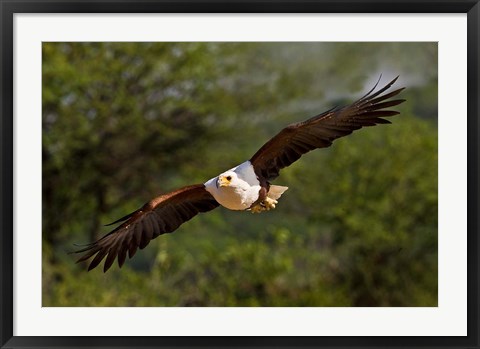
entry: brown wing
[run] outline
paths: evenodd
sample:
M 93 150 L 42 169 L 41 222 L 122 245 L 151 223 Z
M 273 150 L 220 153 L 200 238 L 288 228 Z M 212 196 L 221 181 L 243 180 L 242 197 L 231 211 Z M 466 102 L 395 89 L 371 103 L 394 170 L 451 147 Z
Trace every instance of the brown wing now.
M 104 272 L 108 270 L 118 255 L 118 266 L 122 267 L 128 252 L 129 258 L 133 257 L 138 248 L 142 249 L 146 247 L 151 240 L 162 234 L 173 232 L 183 223 L 189 220 L 199 213 L 212 210 L 219 205 L 210 193 L 206 191 L 203 183 L 185 187 L 175 191 L 158 197 L 152 200 L 139 209 L 111 224 L 124 222 L 108 234 L 74 253 L 85 253 L 82 257 L 78 259 L 77 263 L 95 256 L 89 266 L 88 271 L 94 268 L 106 257 Z
M 335 108 L 302 122 L 291 124 L 285 128 L 263 146 L 259 150 L 250 160 L 257 175 L 267 180 L 271 180 L 277 177 L 281 169 L 287 167 L 300 158 L 304 154 L 314 149 L 330 146 L 335 139 L 345 136 L 362 127 L 391 122 L 380 117 L 389 117 L 399 114 L 399 112 L 384 109 L 400 104 L 405 101 L 404 99 L 388 100 L 402 91 L 403 87 L 388 93 L 382 94 L 392 86 L 398 77 L 376 92 L 372 94 L 378 83 L 365 96 L 348 106 L 340 108 Z

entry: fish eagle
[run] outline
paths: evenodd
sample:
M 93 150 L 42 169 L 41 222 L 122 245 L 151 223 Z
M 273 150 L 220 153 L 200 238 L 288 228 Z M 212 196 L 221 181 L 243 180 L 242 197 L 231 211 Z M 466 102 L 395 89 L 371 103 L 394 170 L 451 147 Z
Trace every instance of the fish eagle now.
M 157 197 L 148 202 L 137 210 L 108 225 L 121 223 L 114 230 L 97 240 L 72 253 L 83 253 L 76 263 L 93 258 L 89 265 L 88 270 L 95 268 L 106 257 L 104 272 L 108 270 L 117 258 L 119 267 L 123 266 L 127 255 L 132 259 L 138 248 L 144 249 L 151 240 L 163 234 L 173 232 L 182 224 L 200 213 L 211 211 L 221 205 L 230 210 L 247 211 L 258 213 L 274 209 L 280 197 L 288 188 L 283 186 L 273 185 L 269 182 L 278 177 L 280 170 L 290 165 L 306 153 L 314 149 L 329 147 L 335 139 L 345 136 L 362 127 L 391 123 L 381 117 L 392 117 L 400 112 L 386 109 L 406 101 L 402 99 L 390 99 L 401 92 L 403 88 L 388 92 L 399 76 L 375 92 L 378 83 L 365 95 L 350 105 L 342 107 L 336 107 L 302 122 L 290 124 L 266 143 L 248 160 L 201 184 L 190 185 Z

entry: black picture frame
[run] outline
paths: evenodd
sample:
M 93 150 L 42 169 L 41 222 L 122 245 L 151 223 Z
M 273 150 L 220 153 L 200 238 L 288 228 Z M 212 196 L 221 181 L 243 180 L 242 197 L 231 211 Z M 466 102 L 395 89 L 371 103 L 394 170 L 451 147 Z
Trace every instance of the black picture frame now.
M 479 92 L 479 27 L 480 5 L 478 0 L 424 0 L 420 1 L 402 0 L 327 0 L 241 1 L 237 0 L 229 1 L 158 0 L 90 1 L 43 0 L 29 1 L 0 0 L 1 22 L 1 77 L 0 81 L 1 101 L 1 117 L 0 121 L 1 139 L 0 163 L 1 167 L 0 181 L 1 203 L 0 219 L 1 225 L 0 243 L 1 249 L 1 310 L 0 343 L 2 348 L 30 348 L 130 347 L 134 348 L 215 347 L 259 348 L 274 347 L 356 347 L 361 348 L 376 347 L 480 348 L 479 329 L 479 233 L 478 203 L 479 193 Z M 14 156 L 13 139 L 14 120 L 13 115 L 13 18 L 15 13 L 179 13 L 183 12 L 196 13 L 467 13 L 468 69 L 468 137 L 468 248 L 468 313 L 468 335 L 464 337 L 248 337 L 65 337 L 25 337 L 13 336 L 13 276 L 13 203 L 15 199 L 13 193 L 14 174 L 13 169 Z

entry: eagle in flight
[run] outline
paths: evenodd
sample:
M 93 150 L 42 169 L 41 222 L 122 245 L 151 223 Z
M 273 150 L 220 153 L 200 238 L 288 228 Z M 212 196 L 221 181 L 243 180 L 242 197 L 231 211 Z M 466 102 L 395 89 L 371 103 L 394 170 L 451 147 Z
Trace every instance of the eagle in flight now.
M 280 170 L 290 165 L 306 153 L 314 149 L 329 147 L 335 139 L 345 136 L 362 127 L 391 123 L 381 117 L 392 117 L 400 112 L 386 109 L 406 101 L 402 99 L 390 99 L 401 92 L 403 88 L 387 92 L 399 77 L 375 92 L 378 83 L 364 96 L 348 106 L 336 107 L 302 122 L 290 124 L 266 143 L 248 160 L 235 167 L 224 172 L 202 184 L 190 185 L 157 197 L 147 203 L 139 209 L 108 225 L 120 223 L 116 228 L 98 240 L 86 245 L 81 249 L 72 253 L 83 253 L 76 263 L 93 258 L 89 265 L 88 270 L 95 268 L 106 257 L 104 272 L 108 270 L 117 258 L 119 267 L 123 266 L 127 255 L 132 259 L 138 248 L 144 249 L 151 240 L 162 234 L 173 232 L 183 223 L 191 219 L 199 213 L 211 211 L 221 205 L 231 210 L 248 211 L 255 213 L 271 210 L 277 205 L 280 196 L 289 188 L 270 184 L 279 174 Z

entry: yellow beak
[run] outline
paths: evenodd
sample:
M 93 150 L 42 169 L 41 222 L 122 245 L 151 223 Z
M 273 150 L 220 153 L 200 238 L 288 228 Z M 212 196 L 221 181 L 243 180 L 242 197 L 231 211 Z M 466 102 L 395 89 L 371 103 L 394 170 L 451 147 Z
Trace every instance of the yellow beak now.
M 225 186 L 229 186 L 230 185 L 230 181 L 224 176 L 220 176 L 218 180 L 219 186 L 221 187 Z

